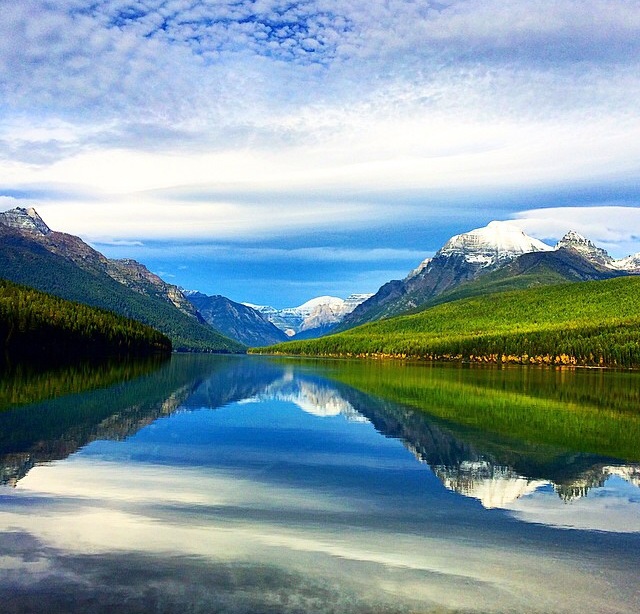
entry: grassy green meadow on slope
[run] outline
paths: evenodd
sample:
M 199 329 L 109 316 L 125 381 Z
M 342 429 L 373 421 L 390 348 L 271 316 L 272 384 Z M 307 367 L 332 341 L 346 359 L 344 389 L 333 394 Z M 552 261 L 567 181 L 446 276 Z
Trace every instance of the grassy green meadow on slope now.
M 329 356 L 390 357 L 501 362 L 600 365 L 635 367 L 640 366 L 640 277 L 622 277 L 609 280 L 552 285 L 539 288 L 506 292 L 459 300 L 432 307 L 416 314 L 395 317 L 365 325 L 334 335 L 307 341 L 289 342 L 251 351 L 259 353 Z
M 0 280 L 0 337 L 5 358 L 12 360 L 63 360 L 80 357 L 138 355 L 171 352 L 172 346 L 169 338 L 151 327 L 104 310 L 73 302 L 4 280 Z

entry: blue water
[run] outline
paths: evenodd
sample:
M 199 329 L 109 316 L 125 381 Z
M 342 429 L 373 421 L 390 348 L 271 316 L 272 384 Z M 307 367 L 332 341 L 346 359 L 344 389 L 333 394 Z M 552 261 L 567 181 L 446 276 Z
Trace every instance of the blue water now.
M 469 443 L 425 416 L 415 439 L 394 437 L 390 421 L 417 410 L 397 406 L 337 383 L 321 367 L 289 365 L 265 360 L 212 357 L 178 379 L 175 391 L 164 400 L 136 400 L 96 423 L 68 429 L 4 455 L 4 473 L 16 462 L 15 478 L 0 490 L 0 612 L 484 612 L 640 612 L 637 572 L 640 562 L 640 465 L 586 455 L 580 470 L 567 478 L 581 492 L 561 499 L 552 477 L 523 475 L 489 454 L 465 457 Z M 61 412 L 86 403 L 102 391 L 11 410 L 15 412 Z M 167 382 L 166 368 L 146 379 Z M 418 453 L 427 435 L 433 449 Z M 424 459 L 436 456 L 450 463 L 430 464 Z M 365 415 L 375 407 L 376 427 Z M 135 392 L 137 382 L 119 384 Z M 173 368 L 190 358 L 177 356 Z

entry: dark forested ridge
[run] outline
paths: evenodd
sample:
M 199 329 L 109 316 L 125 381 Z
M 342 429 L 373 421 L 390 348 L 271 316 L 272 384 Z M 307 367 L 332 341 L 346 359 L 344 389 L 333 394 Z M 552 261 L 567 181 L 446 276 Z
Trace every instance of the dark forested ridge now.
M 32 359 L 51 360 L 67 360 L 83 357 L 141 355 L 170 352 L 172 348 L 170 338 L 148 326 L 104 310 L 73 302 L 4 280 L 0 279 L 0 334 L 4 357 L 10 360 Z
M 314 340 L 280 344 L 259 352 L 300 355 L 423 358 L 433 360 L 465 360 L 469 361 L 640 367 L 640 277 L 622 277 L 603 281 L 578 282 L 469 298 L 439 305 L 413 315 L 396 317 L 361 326 L 342 333 Z

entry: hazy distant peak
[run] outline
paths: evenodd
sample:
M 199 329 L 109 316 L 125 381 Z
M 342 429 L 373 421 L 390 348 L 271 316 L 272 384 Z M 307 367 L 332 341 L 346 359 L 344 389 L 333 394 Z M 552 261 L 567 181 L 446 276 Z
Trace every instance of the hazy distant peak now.
M 295 308 L 293 308 L 300 312 L 311 312 L 320 306 L 328 305 L 335 306 L 342 306 L 345 300 L 338 297 L 328 296 L 321 296 L 312 299 Z
M 34 208 L 26 208 L 18 207 L 5 212 L 0 213 L 0 223 L 13 228 L 42 235 L 49 235 L 52 231 L 42 219 Z
M 345 316 L 353 311 L 356 307 L 369 298 L 372 294 L 351 294 L 347 299 L 331 296 L 324 296 L 316 297 L 296 307 L 277 309 L 273 307 L 246 303 L 242 303 L 260 312 L 271 322 L 291 337 L 298 333 L 335 325 L 343 320 Z
M 179 287 L 179 289 L 185 297 L 198 297 L 203 298 L 201 297 L 206 297 L 207 295 L 197 290 L 192 290 Z

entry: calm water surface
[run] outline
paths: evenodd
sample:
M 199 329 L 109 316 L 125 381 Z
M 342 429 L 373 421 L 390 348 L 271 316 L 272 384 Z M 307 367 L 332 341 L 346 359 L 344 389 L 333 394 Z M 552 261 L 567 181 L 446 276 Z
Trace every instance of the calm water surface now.
M 54 373 L 12 373 L 0 380 L 0 612 L 246 613 L 279 612 L 640 612 L 640 374 L 589 370 L 500 369 L 356 362 L 282 361 L 252 357 L 174 356 L 170 362 L 81 366 Z

